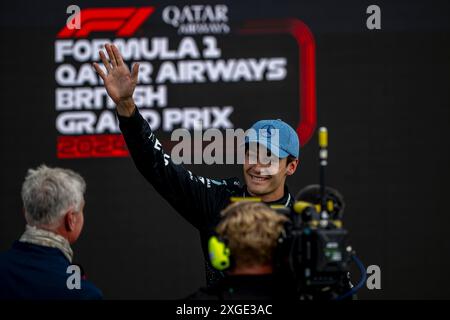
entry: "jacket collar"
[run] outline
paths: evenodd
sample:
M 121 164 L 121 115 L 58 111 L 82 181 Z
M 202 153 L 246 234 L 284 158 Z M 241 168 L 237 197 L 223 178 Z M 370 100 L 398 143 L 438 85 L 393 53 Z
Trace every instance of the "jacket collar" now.
M 19 242 L 29 243 L 37 245 L 59 249 L 70 262 L 72 262 L 73 252 L 68 241 L 63 237 L 59 235 L 52 232 L 46 230 L 40 229 L 34 226 L 27 225 L 25 231 L 19 240 Z

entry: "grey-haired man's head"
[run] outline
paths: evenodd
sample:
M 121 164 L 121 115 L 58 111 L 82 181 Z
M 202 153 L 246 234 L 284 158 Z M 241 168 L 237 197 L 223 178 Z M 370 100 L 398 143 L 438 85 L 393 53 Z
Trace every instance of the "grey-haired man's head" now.
M 84 195 L 86 188 L 85 180 L 77 173 L 69 169 L 57 168 L 52 168 L 42 165 L 35 169 L 29 169 L 27 175 L 23 184 L 21 193 L 26 221 L 30 225 L 57 233 L 65 237 L 72 243 L 76 241 L 82 229 L 84 221 L 83 211 L 84 207 Z

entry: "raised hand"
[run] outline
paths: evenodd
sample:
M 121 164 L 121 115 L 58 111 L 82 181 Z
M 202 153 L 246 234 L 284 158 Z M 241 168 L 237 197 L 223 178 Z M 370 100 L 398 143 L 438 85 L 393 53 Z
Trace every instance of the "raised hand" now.
M 118 49 L 115 45 L 106 44 L 105 46 L 109 59 L 108 60 L 103 51 L 99 51 L 100 57 L 107 70 L 107 74 L 103 71 L 97 63 L 93 64 L 95 69 L 104 82 L 104 84 L 108 94 L 116 104 L 118 113 L 123 116 L 130 116 L 133 114 L 135 106 L 132 96 L 136 86 L 138 77 L 139 64 L 135 62 L 131 74 L 127 66 L 123 61 L 122 57 Z

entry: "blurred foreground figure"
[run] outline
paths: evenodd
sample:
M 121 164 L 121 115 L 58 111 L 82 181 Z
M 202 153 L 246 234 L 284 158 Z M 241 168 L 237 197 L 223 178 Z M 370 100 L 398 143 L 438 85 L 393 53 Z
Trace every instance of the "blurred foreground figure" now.
M 293 291 L 289 291 L 289 286 L 283 281 L 281 276 L 274 273 L 274 258 L 278 240 L 284 229 L 284 224 L 288 219 L 261 202 L 253 202 L 245 201 L 232 204 L 222 211 L 222 219 L 216 229 L 217 235 L 210 238 L 209 246 L 212 265 L 218 268 L 222 266 L 226 269 L 226 276 L 214 285 L 207 288 L 203 288 L 187 298 L 193 300 L 269 300 L 280 298 L 288 298 Z
M 22 187 L 22 197 L 26 222 L 26 229 L 18 241 L 14 242 L 10 250 L 0 254 L 0 299 L 102 299 L 102 292 L 91 283 L 83 279 L 80 267 L 72 264 L 73 252 L 70 245 L 76 242 L 82 230 L 84 221 L 84 194 L 86 186 L 84 179 L 78 174 L 70 170 L 58 168 L 50 168 L 43 165 L 35 170 L 29 170 Z

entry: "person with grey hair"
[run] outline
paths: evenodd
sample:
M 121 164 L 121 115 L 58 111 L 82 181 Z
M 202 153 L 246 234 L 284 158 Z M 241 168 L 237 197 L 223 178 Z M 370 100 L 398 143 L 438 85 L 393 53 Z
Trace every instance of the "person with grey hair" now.
M 35 169 L 30 169 L 22 186 L 21 192 L 26 223 L 26 230 L 18 240 L 14 242 L 10 250 L 0 254 L 0 299 L 102 299 L 101 291 L 85 279 L 79 266 L 72 264 L 73 254 L 71 244 L 75 243 L 80 235 L 84 222 L 84 196 L 86 184 L 83 178 L 72 170 L 59 168 L 51 168 L 43 165 Z

